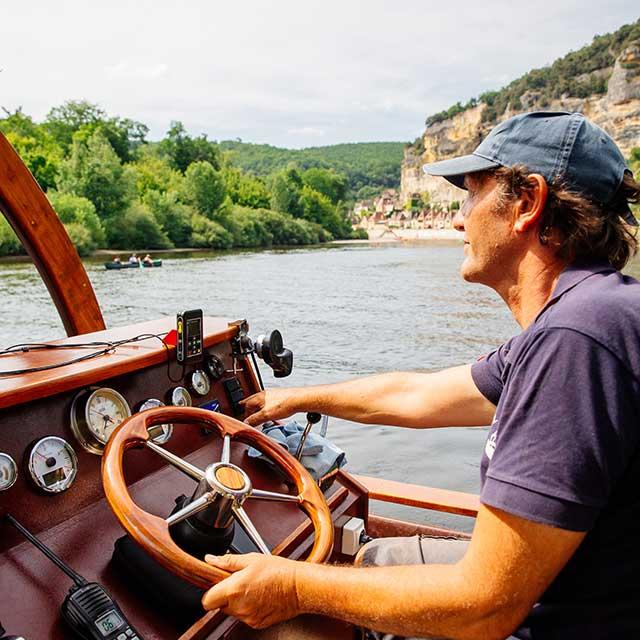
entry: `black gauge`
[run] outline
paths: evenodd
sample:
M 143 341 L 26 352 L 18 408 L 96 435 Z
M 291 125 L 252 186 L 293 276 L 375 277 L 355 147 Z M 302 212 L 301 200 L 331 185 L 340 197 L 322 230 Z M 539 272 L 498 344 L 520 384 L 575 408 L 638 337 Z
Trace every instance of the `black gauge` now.
M 71 428 L 83 448 L 92 453 L 101 455 L 105 446 L 114 430 L 126 419 L 131 416 L 131 410 L 125 398 L 115 390 L 108 388 L 92 388 L 82 392 L 74 399 L 71 410 Z
M 0 492 L 8 489 L 14 485 L 17 479 L 18 473 L 17 465 L 11 456 L 5 453 L 0 453 Z
M 212 380 L 215 381 L 219 380 L 224 374 L 226 370 L 224 363 L 221 358 L 213 354 L 209 354 L 206 358 L 205 362 L 206 370 Z
M 192 406 L 192 400 L 191 395 L 185 387 L 179 386 L 172 389 L 169 394 L 169 402 L 174 406 L 183 407 L 187 407 Z
M 205 396 L 209 393 L 210 389 L 210 381 L 206 373 L 202 370 L 196 370 L 191 373 L 190 379 L 190 383 L 193 390 L 197 395 L 201 396 Z
M 74 481 L 77 474 L 78 464 L 75 452 L 69 443 L 63 439 L 56 436 L 48 436 L 37 441 L 32 447 L 28 457 L 27 466 L 31 479 L 38 488 L 48 493 L 58 493 L 64 491 L 70 487 Z
M 152 440 L 157 444 L 163 444 L 169 440 L 173 431 L 173 424 L 166 423 L 166 424 L 155 425 L 148 428 L 148 432 Z M 142 403 L 139 410 L 141 412 L 146 410 L 166 406 L 160 399 L 150 398 Z

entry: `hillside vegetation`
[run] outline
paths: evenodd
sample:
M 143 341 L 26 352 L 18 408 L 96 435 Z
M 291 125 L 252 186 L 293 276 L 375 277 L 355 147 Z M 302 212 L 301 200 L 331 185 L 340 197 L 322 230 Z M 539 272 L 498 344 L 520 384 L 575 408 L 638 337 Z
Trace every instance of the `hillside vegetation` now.
M 252 148 L 255 169 L 244 169 L 241 151 L 228 144 L 221 146 L 203 136 L 191 136 L 180 122 L 173 122 L 161 142 L 147 141 L 148 128 L 142 123 L 109 115 L 97 105 L 82 101 L 70 101 L 51 110 L 43 122 L 36 122 L 20 109 L 0 116 L 0 129 L 16 149 L 48 197 L 79 252 L 84 255 L 97 248 L 162 250 L 177 247 L 227 248 L 319 243 L 335 238 L 352 237 L 348 203 L 350 184 L 367 187 L 369 169 L 386 187 L 391 164 L 398 175 L 403 144 L 398 143 L 394 160 L 380 160 L 390 152 L 385 146 L 378 152 L 358 149 L 359 145 L 343 145 L 353 148 L 338 152 L 333 147 L 317 156 L 316 151 L 272 154 L 255 145 L 240 145 Z M 24 251 L 5 219 L 0 216 L 0 256 Z M 339 172 L 343 166 L 349 175 Z
M 267 176 L 274 171 L 291 164 L 303 169 L 316 168 L 331 169 L 346 176 L 347 180 L 347 198 L 352 199 L 369 197 L 387 188 L 398 188 L 400 183 L 400 166 L 403 156 L 404 142 L 351 143 L 294 150 L 279 148 L 264 144 L 254 144 L 237 141 L 221 141 L 220 146 L 221 150 L 228 152 L 233 164 L 257 176 Z
M 607 85 L 616 57 L 632 42 L 640 39 L 640 21 L 623 26 L 613 33 L 595 36 L 592 43 L 555 61 L 550 65 L 530 71 L 498 91 L 488 91 L 464 104 L 459 102 L 447 109 L 426 118 L 427 127 L 452 117 L 481 103 L 486 105 L 482 115 L 483 121 L 492 122 L 506 110 L 508 106 L 515 110 L 522 109 L 522 98 L 528 93 L 535 108 L 543 109 L 553 100 L 564 96 L 583 98 L 590 95 L 606 93 Z

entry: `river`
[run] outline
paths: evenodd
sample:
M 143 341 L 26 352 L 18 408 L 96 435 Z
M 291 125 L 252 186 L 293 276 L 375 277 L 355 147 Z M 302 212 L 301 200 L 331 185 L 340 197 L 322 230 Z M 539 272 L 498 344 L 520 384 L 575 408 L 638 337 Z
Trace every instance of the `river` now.
M 165 256 L 163 268 L 107 271 L 100 260 L 88 260 L 85 264 L 109 327 L 175 314 L 179 309 L 202 308 L 205 314 L 249 319 L 252 337 L 276 327 L 282 332 L 286 345 L 294 351 L 294 371 L 289 378 L 277 381 L 266 367 L 261 368 L 267 386 L 303 385 L 339 381 L 355 376 L 395 370 L 429 371 L 472 361 L 498 345 L 519 330 L 500 298 L 488 288 L 464 283 L 458 275 L 463 246 L 458 242 L 435 242 L 410 245 L 393 243 L 328 246 L 301 249 L 224 253 L 202 253 Z M 422 431 L 355 424 L 332 419 L 328 435 L 347 452 L 349 470 L 396 480 L 477 493 L 479 485 L 479 462 L 486 434 L 485 429 L 455 428 Z M 36 341 L 62 337 L 65 333 L 43 284 L 31 263 L 0 263 L 0 348 L 22 341 Z M 395 505 L 375 505 L 375 511 L 388 516 L 420 520 L 421 514 Z M 433 522 L 470 528 L 470 521 L 437 514 Z M 625 272 L 640 278 L 640 259 L 636 259 Z

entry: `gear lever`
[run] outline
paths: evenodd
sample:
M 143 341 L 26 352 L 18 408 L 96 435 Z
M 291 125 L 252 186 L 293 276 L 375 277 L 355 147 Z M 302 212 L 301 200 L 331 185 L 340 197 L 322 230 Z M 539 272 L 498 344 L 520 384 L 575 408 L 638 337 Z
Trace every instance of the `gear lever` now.
M 322 418 L 321 414 L 314 412 L 308 412 L 306 415 L 307 423 L 303 432 L 297 449 L 295 454 L 295 458 L 300 461 L 305 443 L 311 429 L 313 425 L 319 422 Z

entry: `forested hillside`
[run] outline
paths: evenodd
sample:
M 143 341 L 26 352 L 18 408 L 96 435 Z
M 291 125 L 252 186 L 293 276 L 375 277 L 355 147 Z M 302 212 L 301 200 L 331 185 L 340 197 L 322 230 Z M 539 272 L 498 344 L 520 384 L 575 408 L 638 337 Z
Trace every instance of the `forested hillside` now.
M 351 199 L 361 199 L 370 197 L 387 188 L 398 188 L 400 183 L 400 164 L 402 160 L 404 143 L 396 142 L 352 143 L 296 150 L 285 149 L 263 144 L 254 144 L 237 141 L 222 141 L 219 148 L 229 153 L 233 163 L 246 171 L 258 176 L 265 176 L 292 163 L 302 169 L 319 168 L 332 169 L 346 176 L 348 181 L 347 196 Z
M 86 254 L 97 248 L 132 249 L 167 249 L 175 247 L 225 248 L 317 243 L 352 236 L 347 201 L 349 185 L 347 176 L 336 171 L 330 161 L 292 165 L 288 157 L 280 163 L 272 162 L 268 170 L 249 172 L 237 163 L 233 153 L 203 136 L 191 136 L 180 122 L 173 122 L 165 137 L 159 142 L 147 141 L 148 128 L 142 123 L 110 115 L 97 105 L 82 101 L 70 101 L 51 110 L 43 122 L 36 122 L 20 109 L 0 116 L 0 129 L 19 153 L 47 195 L 80 253 Z M 5 219 L 0 216 L 0 255 L 20 253 L 23 249 Z M 399 159 L 394 169 L 399 172 Z

